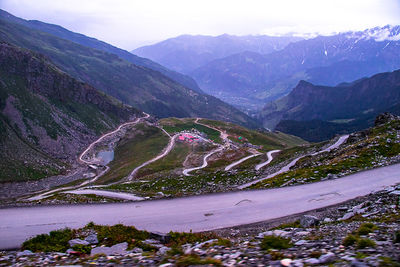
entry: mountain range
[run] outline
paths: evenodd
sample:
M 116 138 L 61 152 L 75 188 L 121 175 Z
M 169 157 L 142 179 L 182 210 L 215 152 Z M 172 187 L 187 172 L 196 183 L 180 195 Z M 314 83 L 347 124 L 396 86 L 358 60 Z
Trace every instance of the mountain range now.
M 359 32 L 350 32 L 329 36 L 319 36 L 315 38 L 291 43 L 281 50 L 264 55 L 253 52 L 243 52 L 224 58 L 215 60 L 194 70 L 191 74 L 205 92 L 219 97 L 225 101 L 239 107 L 243 110 L 249 109 L 255 112 L 265 104 L 287 94 L 301 80 L 323 85 L 333 86 L 343 82 L 349 82 L 381 72 L 391 71 L 400 68 L 400 26 L 386 26 Z
M 238 110 L 216 98 L 191 89 L 175 81 L 155 70 L 133 64 L 113 54 L 79 44 L 33 28 L 14 22 L 15 19 L 2 16 L 0 20 L 0 41 L 7 42 L 11 44 L 38 52 L 48 57 L 59 68 L 78 80 L 85 82 L 125 103 L 159 117 L 203 117 L 229 121 L 252 127 L 257 127 L 257 122 Z
M 78 153 L 99 135 L 115 127 L 120 123 L 143 115 L 139 111 L 101 93 L 88 84 L 78 81 L 59 69 L 43 55 L 5 43 L 0 43 L 0 181 L 16 181 L 24 179 L 36 179 L 62 173 L 76 158 Z
M 225 34 L 217 36 L 193 35 L 183 35 L 173 38 L 151 45 L 141 47 L 132 51 L 133 54 L 148 58 L 178 72 L 189 74 L 196 69 L 216 59 L 223 58 L 240 52 L 249 51 L 256 52 L 262 54 L 267 54 L 281 49 L 291 42 L 302 40 L 302 38 L 296 37 L 278 37 L 262 35 L 257 35 L 237 36 Z
M 195 81 L 190 77 L 169 69 L 157 63 L 146 58 L 139 57 L 127 51 L 111 45 L 107 43 L 88 36 L 70 31 L 58 25 L 46 23 L 36 20 L 25 20 L 17 17 L 5 11 L 0 9 L 0 17 L 6 18 L 7 21 L 22 25 L 26 27 L 48 33 L 57 37 L 77 43 L 81 45 L 99 50 L 116 55 L 125 60 L 136 65 L 145 67 L 159 72 L 177 82 L 195 91 L 201 92 L 201 90 Z
M 333 137 L 334 135 L 348 133 L 363 129 L 372 126 L 378 113 L 389 112 L 396 114 L 400 114 L 400 70 L 377 74 L 369 78 L 365 78 L 351 83 L 344 83 L 334 87 L 315 85 L 305 81 L 301 81 L 287 96 L 266 105 L 261 113 L 266 126 L 273 128 L 276 124 L 276 129 L 288 133 L 301 137 L 309 141 L 322 141 Z

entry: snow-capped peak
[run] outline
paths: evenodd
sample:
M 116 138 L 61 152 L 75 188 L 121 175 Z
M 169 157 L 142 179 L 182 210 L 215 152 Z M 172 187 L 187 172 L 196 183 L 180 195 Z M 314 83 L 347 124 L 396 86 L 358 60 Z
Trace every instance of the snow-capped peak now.
M 368 40 L 372 39 L 378 42 L 385 41 L 400 41 L 400 26 L 397 26 L 387 25 L 383 27 L 377 27 L 365 30 L 366 31 L 356 32 L 351 32 L 347 33 L 347 37 L 350 38 L 356 38 L 359 40 Z

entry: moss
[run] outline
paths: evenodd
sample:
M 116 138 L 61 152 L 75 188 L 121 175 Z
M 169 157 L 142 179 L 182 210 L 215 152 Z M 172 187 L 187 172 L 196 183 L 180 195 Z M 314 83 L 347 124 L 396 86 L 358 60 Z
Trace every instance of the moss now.
M 265 236 L 262 241 L 260 245 L 261 250 L 278 249 L 286 249 L 292 247 L 293 245 L 290 239 L 277 236 Z

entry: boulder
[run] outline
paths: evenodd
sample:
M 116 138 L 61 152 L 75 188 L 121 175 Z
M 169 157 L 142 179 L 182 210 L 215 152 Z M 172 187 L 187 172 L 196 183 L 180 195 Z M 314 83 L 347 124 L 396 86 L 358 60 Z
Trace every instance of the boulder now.
M 300 219 L 300 225 L 305 228 L 312 227 L 310 226 L 315 226 L 319 224 L 319 219 L 317 217 L 309 215 L 303 215 Z
M 17 253 L 17 257 L 20 257 L 33 255 L 35 254 L 31 251 L 29 250 L 25 250 Z
M 92 234 L 91 234 L 85 238 L 86 239 L 84 240 L 90 244 L 98 244 L 98 238 L 96 233 Z
M 80 239 L 71 239 L 73 240 L 69 240 L 68 242 L 71 248 L 72 247 L 76 245 L 89 245 L 90 243 L 84 240 Z
M 327 252 L 329 253 L 320 256 L 319 258 L 319 262 L 322 264 L 330 263 L 334 261 L 336 257 L 334 253 L 330 252 Z
M 111 247 L 97 247 L 92 249 L 91 252 L 91 256 L 98 254 L 104 254 L 108 256 L 113 255 L 123 255 L 127 253 L 126 248 L 127 250 L 128 245 L 127 242 L 123 242 L 115 245 Z

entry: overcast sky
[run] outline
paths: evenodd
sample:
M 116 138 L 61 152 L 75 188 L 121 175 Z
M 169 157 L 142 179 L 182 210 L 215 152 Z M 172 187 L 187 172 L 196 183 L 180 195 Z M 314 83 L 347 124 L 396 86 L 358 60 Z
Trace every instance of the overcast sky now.
M 400 0 L 91 0 L 90 0 L 0 0 L 0 7 L 16 16 L 60 25 L 70 30 L 94 37 L 125 49 L 130 50 L 140 46 L 183 34 L 219 35 L 225 33 L 237 35 L 258 34 L 278 35 L 293 32 L 304 34 L 317 32 L 323 34 L 352 30 L 361 30 L 372 27 L 390 24 L 396 25 L 400 24 Z

